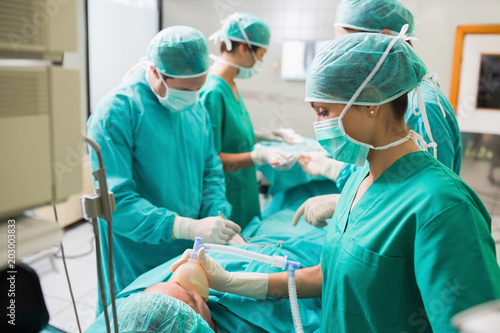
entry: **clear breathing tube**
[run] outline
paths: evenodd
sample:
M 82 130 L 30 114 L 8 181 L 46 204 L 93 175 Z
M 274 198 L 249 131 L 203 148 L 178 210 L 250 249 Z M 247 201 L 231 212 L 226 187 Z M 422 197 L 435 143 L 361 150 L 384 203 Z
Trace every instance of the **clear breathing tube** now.
M 283 256 L 273 255 L 274 256 L 265 255 L 242 249 L 218 244 L 205 243 L 200 245 L 209 251 L 219 252 L 231 254 L 242 257 L 262 262 L 269 264 L 273 267 L 278 267 L 282 269 L 286 269 L 288 265 L 292 263 L 300 266 L 300 263 L 294 262 L 287 260 L 287 256 Z
M 288 268 L 288 285 L 289 297 L 292 315 L 295 331 L 297 333 L 302 333 L 304 332 L 301 319 L 299 306 L 298 305 L 298 301 L 296 289 L 295 278 L 295 271 L 291 264 Z
M 197 254 L 199 248 L 203 247 L 208 251 L 210 251 L 226 253 L 262 262 L 269 264 L 273 267 L 279 267 L 282 269 L 287 269 L 288 273 L 288 283 L 289 297 L 295 332 L 299 333 L 303 333 L 303 330 L 298 303 L 295 280 L 295 269 L 300 268 L 300 263 L 298 262 L 287 260 L 287 256 L 281 256 L 275 255 L 271 256 L 253 252 L 239 248 L 231 247 L 223 245 L 207 243 L 201 243 L 201 238 L 197 237 L 195 240 L 195 244 L 192 252 Z

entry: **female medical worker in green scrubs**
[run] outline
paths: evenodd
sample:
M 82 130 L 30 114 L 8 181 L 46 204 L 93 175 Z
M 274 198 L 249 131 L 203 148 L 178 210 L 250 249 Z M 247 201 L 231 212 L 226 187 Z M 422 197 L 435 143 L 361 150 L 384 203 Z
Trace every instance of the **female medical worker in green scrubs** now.
M 500 298 L 500 269 L 496 260 L 495 246 L 491 233 L 491 218 L 478 197 L 457 175 L 426 151 L 422 151 L 415 141 L 421 139 L 415 132 L 407 130 L 404 120 L 408 93 L 428 78 L 424 64 L 405 41 L 405 26 L 398 36 L 367 33 L 350 34 L 336 38 L 324 46 L 312 62 L 306 81 L 306 99 L 317 113 L 317 121 L 314 125 L 318 141 L 337 160 L 364 166 L 349 179 L 327 231 L 320 264 L 295 271 L 298 296 L 303 298 L 322 297 L 322 332 L 455 332 L 449 321 L 456 313 L 480 303 Z M 287 295 L 286 272 L 270 274 L 229 273 L 202 251 L 198 255 L 208 275 L 210 287 L 222 291 L 239 293 L 250 288 L 256 297 Z
M 405 114 L 405 122 L 408 128 L 420 134 L 426 142 L 437 146 L 429 151 L 435 153 L 438 160 L 457 174 L 460 175 L 462 152 L 461 134 L 453 108 L 445 95 L 439 87 L 435 89 L 429 85 L 423 83 L 420 87 L 422 99 L 425 104 L 425 114 L 423 114 L 416 104 L 415 91 L 409 93 L 409 101 L 407 110 Z M 397 34 L 405 24 L 409 24 L 408 33 L 413 33 L 416 27 L 416 20 L 411 12 L 402 4 L 398 1 L 390 0 L 341 0 L 337 6 L 335 16 L 335 37 L 348 33 L 368 32 L 390 34 Z M 293 221 L 297 221 L 304 212 L 306 221 L 316 226 L 326 225 L 326 220 L 332 217 L 339 195 L 325 195 L 308 199 L 299 209 Z M 345 164 L 340 171 L 336 169 L 338 161 L 319 155 L 313 156 L 313 164 L 320 165 L 318 169 L 327 172 L 319 172 L 328 177 L 333 173 L 329 170 L 334 170 L 336 186 L 342 191 L 348 179 L 359 167 L 352 164 Z M 304 164 L 308 162 L 308 158 L 299 158 L 299 163 Z M 320 208 L 327 202 L 330 209 Z M 302 167 L 308 172 L 307 166 Z
M 265 54 L 269 45 L 270 37 L 270 30 L 266 23 L 256 16 L 246 13 L 235 13 L 224 20 L 221 29 L 209 38 L 221 41 L 221 57 L 211 55 L 215 62 L 200 93 L 200 99 L 202 103 L 209 112 L 214 132 L 214 144 L 223 164 L 225 173 L 227 190 L 226 195 L 233 208 L 230 218 L 243 228 L 256 216 L 260 216 L 259 196 L 255 165 L 260 165 L 268 163 L 279 164 L 275 169 L 289 169 L 297 160 L 291 155 L 276 149 L 261 147 L 254 150 L 254 144 L 256 139 L 250 117 L 234 81 L 235 78 L 247 79 L 259 72 Z M 284 135 L 278 130 L 259 134 L 263 139 L 283 139 Z
M 224 177 L 221 163 L 213 146 L 212 131 L 207 113 L 198 101 L 198 91 L 204 83 L 208 67 L 208 42 L 200 31 L 187 26 L 175 26 L 164 29 L 155 36 L 148 46 L 147 57 L 128 79 L 102 99 L 88 120 L 88 135 L 100 145 L 107 174 L 108 186 L 115 196 L 116 210 L 113 214 L 113 232 L 115 288 L 117 294 L 141 274 L 180 254 L 187 248 L 192 246 L 195 237 L 202 237 L 204 241 L 225 243 L 237 232 L 242 231 L 239 226 L 218 216 L 219 211 L 229 215 L 231 208 L 225 197 Z M 107 249 L 107 232 L 106 221 L 99 222 L 102 247 Z M 98 162 L 95 154 L 91 154 L 92 169 L 98 168 Z M 107 255 L 103 255 L 104 273 L 108 271 Z M 103 310 L 99 298 L 99 312 Z

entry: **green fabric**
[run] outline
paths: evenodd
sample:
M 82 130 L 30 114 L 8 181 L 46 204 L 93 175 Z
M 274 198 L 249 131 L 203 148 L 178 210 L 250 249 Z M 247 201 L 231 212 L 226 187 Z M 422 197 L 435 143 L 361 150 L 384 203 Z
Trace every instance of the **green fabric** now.
M 394 0 L 341 0 L 336 9 L 335 21 L 335 25 L 362 31 L 377 32 L 387 29 L 396 34 L 399 33 L 404 24 L 409 24 L 408 34 L 414 33 L 416 23 L 414 17 L 411 12 L 398 1 Z
M 223 21 L 219 33 L 222 40 L 228 39 L 244 43 L 247 42 L 241 31 L 241 27 L 247 36 L 250 44 L 267 49 L 270 43 L 270 28 L 261 18 L 249 13 L 234 13 Z
M 226 199 L 222 165 L 213 146 L 212 132 L 208 115 L 201 104 L 196 104 L 191 111 L 173 112 L 161 105 L 145 80 L 145 73 L 142 69 L 128 82 L 106 95 L 88 120 L 88 135 L 100 145 L 107 176 L 108 188 L 115 194 L 116 210 L 113 214 L 113 252 L 115 272 L 115 287 L 118 293 L 139 275 L 180 254 L 188 247 L 192 246 L 192 241 L 172 239 L 173 222 L 176 215 L 197 219 L 217 215 L 220 210 L 229 216 L 230 206 Z M 107 241 L 108 235 L 106 221 L 99 222 L 103 252 L 104 278 L 108 281 Z M 92 171 L 98 168 L 97 157 L 92 150 L 91 157 Z M 103 309 L 99 303 L 99 313 Z
M 162 30 L 153 38 L 149 44 L 147 52 L 147 57 L 164 75 L 181 78 L 186 77 L 196 77 L 205 74 L 208 70 L 209 64 L 207 40 L 201 31 L 187 26 L 174 26 Z
M 462 140 L 456 117 L 453 109 L 447 98 L 438 86 L 437 90 L 440 102 L 446 114 L 444 118 L 436 98 L 436 93 L 434 89 L 425 84 L 421 84 L 422 97 L 426 107 L 427 114 L 433 137 L 438 146 L 437 151 L 437 159 L 457 174 L 460 175 L 462 155 Z M 413 92 L 408 93 L 409 102 L 407 110 L 405 114 L 405 122 L 408 128 L 413 130 L 422 136 L 426 142 L 431 142 L 425 129 L 422 114 L 414 115 L 412 111 L 412 104 L 416 111 L 419 110 L 416 100 L 412 100 Z M 336 183 L 341 192 L 342 191 L 348 179 L 360 167 L 350 164 L 345 164 L 338 177 Z
M 215 149 L 220 153 L 229 153 L 234 154 L 252 152 L 254 143 L 254 133 L 250 117 L 243 102 L 242 97 L 238 93 L 239 101 L 235 97 L 231 88 L 221 77 L 214 75 L 208 75 L 207 80 L 200 93 L 200 100 L 209 113 L 213 129 Z M 226 193 L 228 201 L 233 207 L 230 219 L 244 228 L 255 216 L 260 217 L 259 194 L 255 166 L 233 172 L 226 172 Z
M 444 117 L 438 104 L 435 90 L 426 84 L 422 84 L 421 89 L 423 101 L 424 101 L 432 135 L 437 144 L 437 159 L 457 174 L 460 175 L 462 156 L 462 143 L 460 131 L 453 108 L 441 89 L 437 86 L 437 93 L 441 104 L 447 117 Z M 412 104 L 415 110 L 419 111 L 416 99 L 412 100 L 413 92 L 408 93 L 409 100 L 408 109 L 405 115 L 405 122 L 408 128 L 413 130 L 421 135 L 426 142 L 431 142 L 425 129 L 421 114 L 415 116 L 411 110 Z
M 149 293 L 135 293 L 126 298 L 117 309 L 117 315 L 119 332 L 128 332 L 132 333 L 147 332 L 154 332 L 163 333 L 172 332 L 195 333 L 214 333 L 208 323 L 187 304 L 173 297 L 168 296 L 164 294 L 148 292 Z M 114 331 L 114 321 L 111 325 L 111 330 Z
M 273 196 L 262 209 L 262 217 L 266 218 L 277 212 L 288 208 L 296 210 L 308 199 L 315 196 L 340 192 L 336 186 L 334 181 L 328 179 L 323 176 L 314 176 L 304 172 L 297 162 L 290 170 L 283 170 L 279 171 L 267 164 L 256 167 L 271 182 L 266 194 Z M 282 142 L 275 142 L 267 141 L 260 143 L 264 146 L 276 148 L 288 153 L 299 155 L 303 151 L 316 151 L 323 150 L 316 140 L 304 137 L 304 142 L 292 145 Z
M 318 102 L 347 104 L 371 73 L 396 37 L 375 33 L 350 33 L 334 39 L 323 46 L 313 60 L 307 74 L 305 93 L 305 102 Z M 407 42 L 403 39 L 397 39 L 378 70 L 363 89 L 353 104 L 373 106 L 387 103 L 417 87 L 426 73 L 426 66 Z
M 500 298 L 500 269 L 496 260 L 495 246 L 491 233 L 491 219 L 479 198 L 459 177 L 427 153 L 419 151 L 403 156 L 385 171 L 368 189 L 350 212 L 357 189 L 368 173 L 368 166 L 355 173 L 345 188 L 328 229 L 321 260 L 323 273 L 322 328 L 326 332 L 455 332 L 450 323 L 451 317 L 462 310 L 487 301 Z
M 276 170 L 270 164 L 265 164 L 257 167 L 257 170 L 261 171 L 266 178 L 271 183 L 267 194 L 274 194 L 288 190 L 297 186 L 306 184 L 312 181 L 321 180 L 325 180 L 325 176 L 314 176 L 304 172 L 298 163 L 296 163 L 288 170 Z M 303 137 L 304 141 L 305 142 L 291 145 L 284 142 L 268 141 L 260 143 L 262 146 L 274 148 L 281 150 L 281 151 L 295 155 L 300 155 L 304 151 L 312 152 L 313 151 L 323 151 L 317 140 Z
M 290 260 L 300 261 L 302 267 L 310 267 L 319 264 L 322 246 L 326 231 L 312 226 L 302 219 L 295 228 L 290 227 L 295 211 L 291 210 L 284 210 L 264 220 L 254 219 L 242 233 L 243 237 L 248 238 L 253 245 L 236 246 L 249 250 L 268 255 L 287 255 Z M 223 328 L 228 332 L 290 332 L 294 331 L 289 300 L 268 298 L 264 300 L 259 300 L 218 292 L 211 289 L 208 304 L 213 319 L 219 328 Z M 175 258 L 138 277 L 138 278 L 117 297 L 117 307 L 129 296 L 142 291 L 152 285 L 169 280 L 172 274 L 169 269 Z M 270 265 L 224 253 L 207 252 L 228 271 L 273 273 L 283 271 Z M 298 299 L 301 317 L 305 332 L 313 332 L 319 329 L 321 318 L 321 298 Z M 102 314 L 86 332 L 104 332 L 104 315 Z
M 340 193 L 333 180 L 328 179 L 322 180 L 314 180 L 304 184 L 293 187 L 277 193 L 273 194 L 271 199 L 265 204 L 262 210 L 262 217 L 266 218 L 275 213 L 285 209 L 291 209 L 295 211 L 308 199 L 316 196 L 330 194 Z

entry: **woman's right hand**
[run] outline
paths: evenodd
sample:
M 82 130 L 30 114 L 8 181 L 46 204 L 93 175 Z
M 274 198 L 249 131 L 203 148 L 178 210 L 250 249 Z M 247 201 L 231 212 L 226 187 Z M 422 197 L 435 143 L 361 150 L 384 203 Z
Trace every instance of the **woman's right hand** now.
M 205 249 L 201 248 L 198 252 L 198 258 L 202 266 L 206 271 L 209 283 L 209 287 L 218 291 L 231 293 L 242 296 L 260 299 L 265 299 L 268 289 L 268 274 L 260 273 L 232 272 L 227 271 L 215 260 L 205 253 Z

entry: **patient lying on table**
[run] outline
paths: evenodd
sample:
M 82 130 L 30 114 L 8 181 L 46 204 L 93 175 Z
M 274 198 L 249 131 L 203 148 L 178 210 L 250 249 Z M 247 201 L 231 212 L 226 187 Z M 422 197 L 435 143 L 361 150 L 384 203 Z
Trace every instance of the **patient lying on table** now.
M 200 332 L 218 332 L 215 323 L 211 317 L 210 311 L 204 300 L 197 292 L 188 290 L 173 282 L 162 282 L 147 288 L 144 292 L 132 294 L 122 303 L 118 309 L 118 319 L 120 331 L 135 332 L 189 332 L 193 331 Z
M 264 300 L 249 298 L 210 290 L 208 302 L 204 302 L 203 297 L 200 293 L 189 291 L 172 282 L 170 268 L 178 258 L 174 258 L 139 277 L 116 297 L 116 303 L 118 310 L 118 320 L 120 330 L 129 328 L 133 331 L 141 332 L 141 328 L 148 331 L 217 332 L 286 332 L 294 331 L 289 300 L 268 298 Z M 244 249 L 268 255 L 286 255 L 291 260 L 300 261 L 303 268 L 319 264 L 325 230 L 311 227 L 308 223 L 299 223 L 296 228 L 289 228 L 294 214 L 294 210 L 283 210 L 261 221 L 255 220 L 243 231 L 242 236 L 260 245 L 252 244 L 237 246 Z M 282 271 L 266 264 L 224 253 L 211 252 L 210 256 L 216 260 L 224 268 L 229 271 L 272 273 Z M 298 299 L 304 331 L 311 332 L 319 328 L 321 320 L 321 298 Z M 102 313 L 97 321 L 89 328 L 88 332 L 101 332 L 106 330 Z M 124 325 L 139 325 L 124 327 Z

